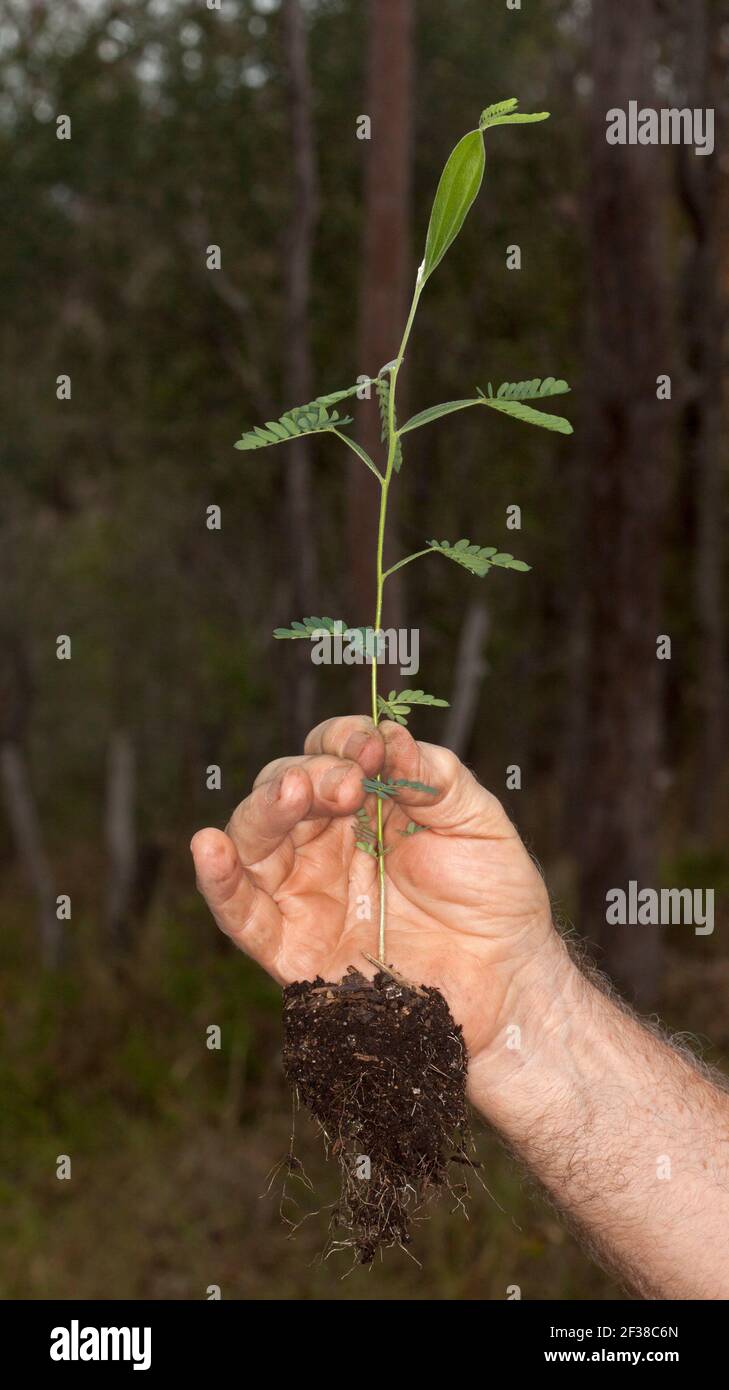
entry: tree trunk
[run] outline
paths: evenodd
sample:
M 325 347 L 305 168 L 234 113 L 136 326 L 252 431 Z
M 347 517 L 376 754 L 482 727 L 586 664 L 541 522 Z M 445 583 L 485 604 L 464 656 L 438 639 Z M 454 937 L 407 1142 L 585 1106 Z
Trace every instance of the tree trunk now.
M 410 223 L 411 181 L 413 34 L 414 0 L 370 0 L 365 112 L 371 119 L 371 139 L 366 146 L 365 196 L 358 353 L 360 374 L 374 374 L 395 356 L 402 336 L 411 284 Z M 352 459 L 349 484 L 349 550 L 351 570 L 351 623 L 372 623 L 375 601 L 375 550 L 380 492 L 369 471 Z M 381 450 L 379 414 L 375 400 L 359 406 L 358 438 L 369 454 L 376 458 Z M 383 627 L 402 627 L 399 577 L 386 585 Z M 392 489 L 388 506 L 388 534 L 390 546 L 396 531 L 396 488 Z M 357 705 L 369 708 L 369 685 L 359 671 L 357 682 Z M 382 665 L 382 686 L 401 683 L 399 669 Z
M 318 214 L 318 185 L 312 117 L 312 98 L 305 19 L 300 0 L 283 0 L 283 16 L 288 75 L 290 132 L 293 150 L 294 204 L 286 257 L 287 351 L 286 380 L 288 405 L 304 405 L 311 399 L 313 381 L 309 321 L 313 241 Z M 316 544 L 312 498 L 311 446 L 308 437 L 291 441 L 284 461 L 288 520 L 292 616 L 299 618 L 319 610 L 316 605 Z M 291 707 L 294 723 L 293 736 L 297 747 L 301 747 L 313 721 L 315 680 L 308 644 L 293 644 L 299 662 L 296 699 Z
M 116 948 L 129 949 L 132 937 L 132 920 L 137 871 L 137 851 L 135 825 L 135 788 L 136 774 L 134 749 L 130 735 L 126 730 L 120 729 L 113 732 L 108 752 L 105 819 L 107 858 L 106 926 L 109 937 Z
M 26 760 L 20 744 L 8 741 L 3 744 L 0 753 L 0 770 L 6 811 L 21 862 L 28 882 L 37 902 L 41 956 L 45 969 L 56 969 L 62 962 L 65 949 L 65 937 L 63 923 L 57 916 L 56 893 L 51 866 L 45 850 L 41 825 L 32 789 Z
M 656 643 L 661 630 L 661 582 L 667 478 L 670 468 L 671 403 L 657 399 L 657 376 L 671 372 L 666 306 L 669 299 L 664 267 L 664 156 L 661 148 L 637 145 L 612 146 L 606 142 L 606 114 L 613 106 L 627 110 L 629 100 L 653 107 L 652 46 L 657 26 L 658 0 L 634 0 L 630 6 L 595 0 L 592 25 L 594 94 L 590 128 L 589 339 L 585 395 L 592 409 L 582 448 L 586 477 L 585 559 L 586 735 L 579 801 L 580 927 L 601 949 L 601 962 L 622 988 L 645 1006 L 655 997 L 660 967 L 660 927 L 606 925 L 606 892 L 636 879 L 641 887 L 657 887 L 658 866 L 659 762 L 661 742 L 661 679 Z

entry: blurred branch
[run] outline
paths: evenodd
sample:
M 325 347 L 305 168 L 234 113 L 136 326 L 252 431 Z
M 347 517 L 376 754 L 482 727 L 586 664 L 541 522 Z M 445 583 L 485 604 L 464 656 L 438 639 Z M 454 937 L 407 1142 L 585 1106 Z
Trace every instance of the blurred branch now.
M 476 719 L 481 686 L 487 667 L 484 650 L 490 627 L 490 619 L 486 604 L 481 600 L 473 600 L 469 606 L 461 629 L 452 688 L 453 693 L 442 742 L 462 759 L 466 754 Z
M 19 742 L 5 742 L 0 749 L 0 773 L 6 810 L 17 848 L 29 885 L 37 900 L 42 960 L 46 968 L 55 969 L 62 963 L 65 943 L 63 926 L 56 914 L 56 895 L 51 866 L 45 851 L 40 820 L 32 790 L 26 759 Z

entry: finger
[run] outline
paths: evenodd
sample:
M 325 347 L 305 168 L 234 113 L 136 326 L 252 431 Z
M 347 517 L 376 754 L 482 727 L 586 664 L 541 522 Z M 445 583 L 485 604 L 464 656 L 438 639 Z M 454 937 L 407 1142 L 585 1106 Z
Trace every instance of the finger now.
M 391 721 L 384 721 L 379 725 L 385 744 L 385 766 L 387 778 L 393 782 L 401 778 L 435 788 L 435 793 L 417 791 L 409 788 L 398 788 L 397 802 L 413 813 L 413 818 L 419 823 L 437 826 L 438 830 L 482 834 L 490 838 L 514 831 L 499 801 L 485 789 L 452 751 L 441 746 L 415 740 L 405 727 Z
M 227 828 L 245 866 L 253 866 L 270 856 L 279 848 L 286 837 L 301 821 L 341 817 L 351 814 L 363 804 L 362 769 L 358 764 L 333 757 L 318 757 L 281 760 L 269 781 L 258 781 L 251 794 L 235 810 Z
M 367 776 L 374 776 L 381 768 L 384 757 L 384 745 L 381 734 L 367 715 L 352 715 L 328 719 L 314 728 L 307 737 L 305 744 L 305 754 L 328 754 L 355 761 L 359 764 Z
M 209 828 L 198 832 L 193 838 L 191 846 L 198 885 L 219 927 L 243 950 L 275 975 L 275 961 L 281 947 L 282 937 L 281 915 L 273 899 L 254 885 L 242 865 L 237 850 L 228 836 L 217 829 Z
M 292 764 L 282 769 L 265 782 L 255 785 L 253 791 L 236 808 L 226 829 L 238 852 L 242 865 L 248 867 L 258 863 L 273 854 L 283 843 L 291 830 L 308 814 L 312 799 L 312 787 L 307 773 L 292 760 Z

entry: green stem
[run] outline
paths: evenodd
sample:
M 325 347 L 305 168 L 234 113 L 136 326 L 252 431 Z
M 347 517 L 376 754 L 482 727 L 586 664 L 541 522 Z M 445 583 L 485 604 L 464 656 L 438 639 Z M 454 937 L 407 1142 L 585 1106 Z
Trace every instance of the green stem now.
M 406 557 L 388 569 L 383 575 L 383 582 L 393 574 L 414 560 L 422 556 L 428 555 L 432 553 L 432 547 L 427 547 Z
M 413 324 L 424 282 L 417 280 L 407 321 L 398 353 L 390 372 L 390 383 L 388 417 L 388 454 L 384 478 L 378 473 L 382 483 L 378 527 L 376 569 L 376 599 L 374 629 L 375 641 L 381 627 L 384 583 L 386 575 L 383 569 L 384 544 L 389 490 L 396 456 L 398 438 L 395 426 L 396 413 L 395 409 L 397 380 Z M 378 960 L 385 965 L 386 882 L 384 865 L 385 851 L 383 835 L 383 807 L 382 798 L 377 796 L 377 849 L 379 892 L 379 917 Z M 371 689 L 372 697 L 372 717 L 376 727 L 379 722 L 378 699 L 378 665 L 375 645 L 373 652 Z M 379 773 L 376 780 L 382 781 Z

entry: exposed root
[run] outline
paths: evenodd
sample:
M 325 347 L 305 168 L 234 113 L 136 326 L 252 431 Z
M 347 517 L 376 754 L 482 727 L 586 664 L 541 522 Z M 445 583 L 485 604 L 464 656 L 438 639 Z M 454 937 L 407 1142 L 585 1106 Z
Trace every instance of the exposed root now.
M 471 1145 L 465 1089 L 467 1056 L 460 1028 L 455 1025 L 441 992 L 429 987 L 412 987 L 388 968 L 369 981 L 352 968 L 341 985 L 327 984 L 321 979 L 293 984 L 284 991 L 284 1068 L 299 1097 L 319 1122 L 327 1152 L 340 1163 L 342 1189 L 330 1222 L 330 1236 L 325 1258 L 335 1250 L 351 1248 L 358 1263 L 369 1264 L 380 1249 L 395 1245 L 407 1249 L 412 1225 L 429 1199 L 441 1188 L 449 1191 L 460 1209 L 465 1210 L 468 1184 L 451 1185 L 446 1168 L 453 1155 L 466 1167 L 475 1167 L 464 1151 Z

